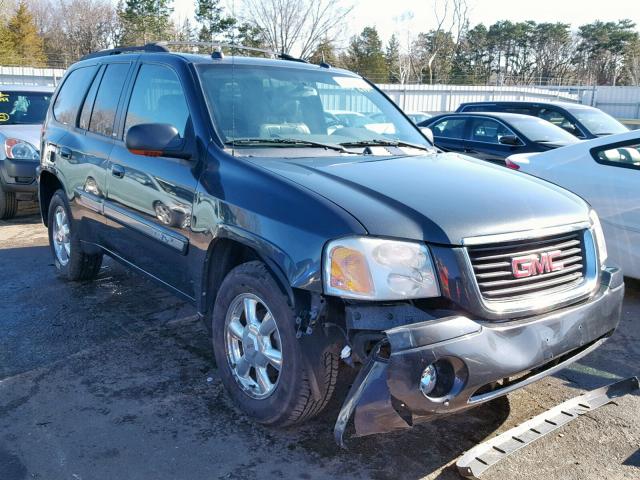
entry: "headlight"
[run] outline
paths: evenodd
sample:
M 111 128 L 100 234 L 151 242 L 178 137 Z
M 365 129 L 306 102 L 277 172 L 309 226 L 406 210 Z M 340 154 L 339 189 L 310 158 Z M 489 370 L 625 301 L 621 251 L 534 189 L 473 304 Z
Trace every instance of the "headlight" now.
M 599 260 L 601 265 L 604 263 L 608 256 L 605 239 L 601 224 L 598 216 L 595 210 L 590 210 L 589 214 L 592 225 L 592 229 L 594 233 L 597 245 Z
M 39 160 L 39 155 L 37 150 L 34 146 L 27 142 L 16 138 L 7 138 L 4 142 L 4 146 L 6 157 L 10 159 L 18 159 Z
M 347 298 L 374 300 L 394 300 L 440 296 L 440 294 L 431 257 L 426 246 L 420 243 L 389 240 L 365 237 L 350 237 L 330 242 L 326 248 L 323 263 L 325 293 Z

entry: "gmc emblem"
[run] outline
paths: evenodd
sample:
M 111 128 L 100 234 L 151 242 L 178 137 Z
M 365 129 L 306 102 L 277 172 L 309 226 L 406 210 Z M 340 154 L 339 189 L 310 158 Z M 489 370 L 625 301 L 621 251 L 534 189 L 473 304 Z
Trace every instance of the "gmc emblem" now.
M 561 254 L 561 249 L 552 251 L 512 258 L 511 263 L 512 271 L 515 278 L 524 278 L 554 271 L 558 271 L 564 269 L 564 264 L 560 261 L 555 261 L 555 258 Z

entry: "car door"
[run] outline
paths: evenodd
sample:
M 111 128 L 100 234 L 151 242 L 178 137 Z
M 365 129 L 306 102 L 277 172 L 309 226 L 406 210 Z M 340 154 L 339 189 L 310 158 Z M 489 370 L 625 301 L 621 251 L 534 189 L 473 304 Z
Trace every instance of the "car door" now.
M 192 206 L 197 182 L 194 159 L 186 160 L 157 156 L 153 157 L 132 153 L 125 147 L 125 134 L 131 126 L 143 123 L 167 123 L 175 126 L 183 138 L 192 132 L 189 112 L 182 85 L 176 72 L 167 64 L 143 63 L 139 67 L 123 116 L 122 136 L 116 140 L 110 158 L 107 180 L 107 197 L 105 211 L 110 229 L 109 248 L 118 256 L 191 298 L 194 290 L 191 283 L 187 261 Z
M 513 145 L 507 145 L 500 143 L 500 138 L 504 136 L 513 136 L 518 137 L 514 132 L 503 123 L 495 119 L 487 117 L 472 117 L 469 121 L 468 137 L 466 144 L 467 153 L 472 156 L 485 160 L 501 164 L 504 164 L 504 161 L 508 156 L 518 152 L 518 147 Z M 520 141 L 523 146 L 524 142 Z
M 464 140 L 467 120 L 466 116 L 457 115 L 453 116 L 447 116 L 437 120 L 429 126 L 433 133 L 435 145 L 443 150 L 448 151 L 464 153 L 466 148 L 466 144 Z
M 66 186 L 73 218 L 78 224 L 85 241 L 99 243 L 104 227 L 104 218 L 102 214 L 104 195 L 106 191 L 106 166 L 112 143 L 110 138 L 99 138 L 87 133 L 89 121 L 98 86 L 102 80 L 105 66 L 96 65 L 76 69 L 69 74 L 56 97 L 52 111 L 53 119 L 48 125 L 46 138 L 43 139 L 43 158 L 57 169 L 58 174 Z M 126 63 L 123 70 L 130 68 Z

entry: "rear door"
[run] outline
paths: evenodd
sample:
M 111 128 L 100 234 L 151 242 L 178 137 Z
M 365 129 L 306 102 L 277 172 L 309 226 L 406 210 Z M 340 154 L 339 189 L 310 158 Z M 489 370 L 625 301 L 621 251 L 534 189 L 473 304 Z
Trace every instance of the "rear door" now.
M 508 156 L 518 152 L 519 147 L 511 145 L 505 145 L 500 143 L 500 137 L 509 135 L 518 137 L 514 132 L 503 123 L 492 118 L 486 117 L 472 117 L 469 121 L 468 137 L 466 145 L 468 154 L 481 159 L 502 164 Z M 520 144 L 524 145 L 524 141 L 520 140 Z
M 127 131 L 133 125 L 144 123 L 167 123 L 176 127 L 183 138 L 193 134 L 189 109 L 184 92 L 184 88 L 176 71 L 169 65 L 153 63 L 144 63 L 139 66 L 131 92 L 122 116 L 123 125 L 111 153 L 107 178 L 107 199 L 105 210 L 111 232 L 108 240 L 110 249 L 120 257 L 189 297 L 193 297 L 194 288 L 191 283 L 187 261 L 192 207 L 197 183 L 196 158 L 188 160 L 138 155 L 127 150 L 124 139 Z
M 98 243 L 104 223 L 102 212 L 104 196 L 106 189 L 106 164 L 111 146 L 110 138 L 96 140 L 87 134 L 88 122 L 98 86 L 104 73 L 104 66 L 96 65 L 78 68 L 70 72 L 56 97 L 52 110 L 53 118 L 48 122 L 46 136 L 43 140 L 43 159 L 55 168 L 65 186 L 74 220 L 81 232 L 81 237 L 86 241 Z
M 429 128 L 433 131 L 435 145 L 447 151 L 464 153 L 466 149 L 465 139 L 465 133 L 467 122 L 467 117 L 462 115 L 444 117 L 431 124 Z

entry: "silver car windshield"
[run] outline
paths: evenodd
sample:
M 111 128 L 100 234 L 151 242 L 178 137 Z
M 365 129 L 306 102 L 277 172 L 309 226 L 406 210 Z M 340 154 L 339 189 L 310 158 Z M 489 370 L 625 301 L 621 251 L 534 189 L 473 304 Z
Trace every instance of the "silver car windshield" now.
M 43 124 L 51 97 L 51 93 L 42 92 L 7 91 L 0 88 L 0 125 L 33 124 Z
M 394 143 L 411 144 L 428 147 L 429 143 L 414 126 L 401 115 L 394 105 L 362 78 L 318 67 L 317 70 L 258 65 L 220 65 L 206 64 L 198 66 L 199 75 L 214 124 L 223 141 L 238 147 L 250 147 L 256 145 L 263 147 L 320 147 L 324 145 L 341 146 Z

